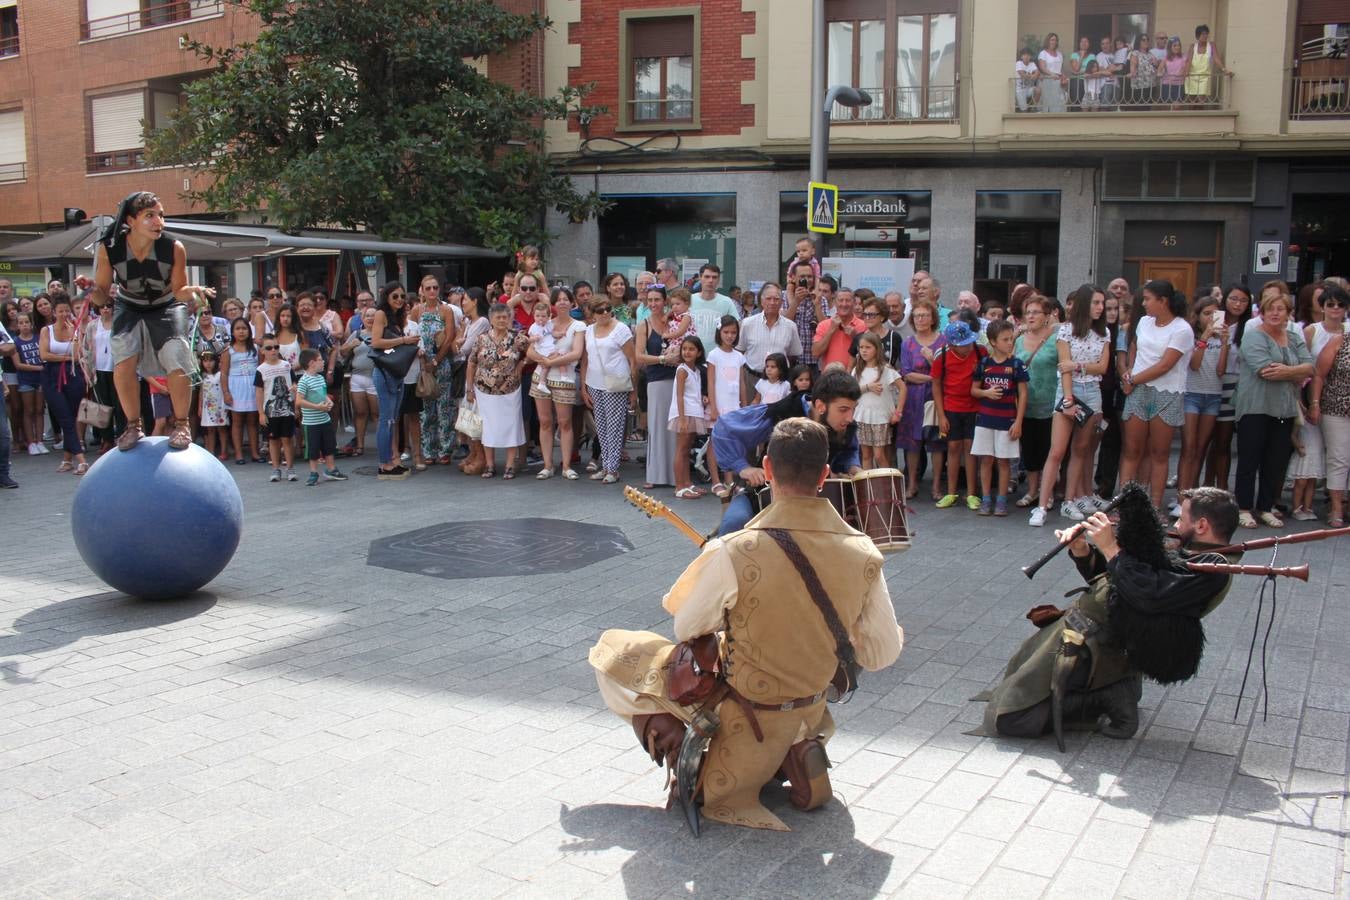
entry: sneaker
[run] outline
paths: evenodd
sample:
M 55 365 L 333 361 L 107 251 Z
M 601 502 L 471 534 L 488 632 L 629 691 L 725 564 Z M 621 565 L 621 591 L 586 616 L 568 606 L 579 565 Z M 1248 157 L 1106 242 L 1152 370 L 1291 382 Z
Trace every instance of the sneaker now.
M 1028 524 L 1032 527 L 1044 527 L 1047 511 L 1044 507 L 1035 506 L 1030 514 Z
M 0 475 L 0 489 L 17 489 L 20 485 L 7 475 Z
M 44 443 L 38 443 L 37 446 L 39 453 L 44 455 L 52 452 L 50 448 Z
M 1092 497 L 1082 497 L 1075 500 L 1074 503 L 1081 513 L 1082 512 L 1085 519 L 1098 511 L 1096 506 L 1092 501 Z
M 319 474 L 316 472 L 311 472 L 305 482 L 306 486 L 312 486 L 317 485 L 319 478 Z
M 988 497 L 985 497 L 979 501 L 977 507 L 977 514 L 980 516 L 988 516 L 992 515 L 993 505 L 992 499 Z
M 1310 509 L 1305 507 L 1296 507 L 1291 514 L 1292 518 L 1299 521 L 1312 521 L 1317 518 L 1316 514 Z
M 1106 511 L 1110 505 L 1110 500 L 1104 499 L 1096 494 L 1092 494 L 1082 499 L 1080 503 L 1090 504 L 1094 511 Z
M 1008 514 L 1008 505 L 1005 497 L 1000 497 L 995 500 L 993 512 L 993 516 L 998 517 L 1006 517 Z
M 1173 474 L 1168 477 L 1166 481 L 1166 488 L 1170 489 L 1174 489 L 1177 487 L 1178 479 L 1177 475 Z
M 951 508 L 955 505 L 958 499 L 957 495 L 953 494 L 947 494 L 936 502 L 936 508 L 941 509 Z
M 288 467 L 285 471 L 285 477 L 288 482 L 295 482 L 299 480 L 293 468 Z
M 536 451 L 530 451 L 526 457 L 526 466 L 532 466 L 541 465 L 543 461 L 542 455 Z
M 409 475 L 409 470 L 402 465 L 398 465 L 393 468 L 388 470 L 380 469 L 377 474 L 377 480 L 405 480 Z
M 412 461 L 412 456 L 407 452 L 405 452 L 400 455 L 400 462 L 405 464 Z
M 1086 517 L 1080 508 L 1072 501 L 1067 500 L 1061 505 L 1060 512 L 1060 516 L 1076 522 L 1083 521 Z
M 324 470 L 323 475 L 323 480 L 328 481 L 344 481 L 348 480 L 348 476 L 335 468 L 330 470 Z
M 1182 512 L 1181 504 L 1177 501 L 1173 501 L 1168 508 L 1168 516 L 1172 518 L 1176 518 L 1180 516 Z
M 279 483 L 282 478 L 282 470 L 278 468 L 273 470 L 273 472 L 269 479 L 269 483 Z
M 41 455 L 44 452 L 36 442 L 28 444 L 28 455 L 33 456 Z

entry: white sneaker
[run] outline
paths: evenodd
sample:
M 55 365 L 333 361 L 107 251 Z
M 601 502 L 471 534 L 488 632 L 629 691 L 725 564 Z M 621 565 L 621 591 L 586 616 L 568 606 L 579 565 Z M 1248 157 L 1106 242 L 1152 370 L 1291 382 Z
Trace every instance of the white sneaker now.
M 285 471 L 285 477 L 288 482 L 294 482 L 298 481 L 297 475 L 292 467 L 288 467 Z
M 1176 489 L 1178 482 L 1178 475 L 1172 473 L 1166 481 L 1166 488 L 1171 489 Z
M 1060 516 L 1075 522 L 1083 521 L 1086 517 L 1083 512 L 1074 501 L 1067 500 L 1061 504 L 1060 512 Z
M 50 448 L 46 444 L 42 443 L 38 443 L 37 446 L 39 454 L 48 454 L 52 452 Z
M 272 483 L 277 483 L 281 481 L 282 475 L 282 470 L 278 468 L 274 469 L 268 481 Z
M 27 449 L 28 455 L 33 456 L 40 455 L 44 452 L 40 447 L 40 445 L 34 442 L 35 443 L 29 443 Z
M 1047 512 L 1045 508 L 1037 506 L 1032 509 L 1030 514 L 1028 524 L 1032 527 L 1044 527 Z
M 1181 504 L 1177 501 L 1173 501 L 1168 509 L 1168 513 L 1169 517 L 1176 518 L 1180 516 L 1182 512 Z
M 1110 505 L 1110 501 L 1095 494 L 1082 498 L 1079 505 L 1088 504 L 1095 511 L 1106 511 Z

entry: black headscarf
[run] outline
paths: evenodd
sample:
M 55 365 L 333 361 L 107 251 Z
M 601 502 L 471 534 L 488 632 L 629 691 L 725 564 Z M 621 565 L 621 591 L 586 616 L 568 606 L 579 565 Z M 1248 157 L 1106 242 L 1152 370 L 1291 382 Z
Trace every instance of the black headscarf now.
M 130 194 L 122 201 L 112 222 L 107 225 L 99 236 L 99 242 L 109 249 L 113 247 L 119 239 L 123 239 L 129 228 L 126 223 L 126 219 L 159 202 L 157 196 L 150 192 L 144 191 L 138 191 Z

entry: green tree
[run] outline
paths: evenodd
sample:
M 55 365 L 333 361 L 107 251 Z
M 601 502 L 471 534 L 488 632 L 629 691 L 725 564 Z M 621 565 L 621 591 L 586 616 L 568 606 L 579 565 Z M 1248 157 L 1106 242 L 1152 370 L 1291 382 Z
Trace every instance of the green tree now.
M 382 236 L 442 240 L 477 240 L 501 250 L 544 239 L 541 214 L 551 206 L 580 222 L 603 206 L 597 193 L 580 194 L 544 154 L 543 123 L 583 108 L 584 90 L 568 88 L 546 98 L 493 82 L 465 61 L 526 42 L 550 25 L 543 16 L 510 14 L 487 0 L 227 0 L 259 17 L 263 30 L 255 41 L 221 49 L 194 42 L 189 47 L 213 67 L 211 74 L 188 84 L 186 104 L 169 126 L 149 136 L 148 153 L 151 164 L 186 165 L 208 176 L 207 186 L 185 195 L 213 210 L 263 210 L 268 220 L 288 230 L 326 223 L 365 227 Z

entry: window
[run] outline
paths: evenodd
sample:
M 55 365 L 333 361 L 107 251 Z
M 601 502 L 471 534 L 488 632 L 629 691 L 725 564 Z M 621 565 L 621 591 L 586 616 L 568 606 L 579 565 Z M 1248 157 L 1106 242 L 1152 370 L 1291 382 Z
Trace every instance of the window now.
M 1295 49 L 1291 117 L 1297 119 L 1320 118 L 1343 118 L 1350 115 L 1350 13 L 1343 0 L 1301 0 Z
M 621 82 L 621 126 L 641 128 L 678 126 L 697 127 L 697 90 L 698 68 L 695 44 L 699 21 L 696 11 L 685 14 L 678 10 L 645 10 L 622 14 L 621 31 L 624 43 L 625 74 Z
M 26 135 L 23 109 L 0 110 L 0 183 L 22 181 L 26 179 Z
M 1095 54 L 1100 51 L 1100 38 L 1124 39 L 1131 48 L 1137 36 L 1142 35 L 1151 38 L 1149 8 L 1152 4 L 1145 0 L 1078 0 L 1078 32 L 1067 42 L 1061 41 L 1061 50 L 1067 55 L 1077 50 L 1079 37 L 1089 37 L 1091 53 Z M 1182 46 L 1188 46 L 1190 38 L 1186 37 Z M 1150 39 L 1148 46 L 1154 46 Z
M 902 120 L 955 120 L 957 116 L 957 77 L 958 55 L 956 0 L 830 0 L 827 10 L 828 24 L 828 84 L 847 84 L 867 91 L 874 99 L 870 106 L 853 109 L 837 106 L 832 117 L 837 120 L 887 121 Z
M 148 86 L 118 93 L 94 96 L 89 99 L 90 137 L 90 152 L 86 171 L 93 173 L 139 168 L 144 165 L 145 133 L 165 127 L 182 102 L 183 93 L 181 84 L 153 82 Z
M 0 57 L 13 55 L 19 53 L 18 15 L 17 10 L 17 0 L 0 0 Z
M 705 260 L 718 264 L 722 271 L 720 289 L 724 292 L 737 281 L 736 262 L 736 197 L 728 194 L 657 194 L 653 195 L 607 195 L 610 206 L 598 219 L 602 272 L 654 270 L 656 260 L 668 257 L 678 261 Z
M 1176 200 L 1225 201 L 1252 201 L 1255 195 L 1253 162 L 1249 159 L 1231 159 L 1219 160 L 1151 158 L 1146 160 L 1109 160 L 1104 164 L 1103 197 L 1112 201 L 1172 201 Z

